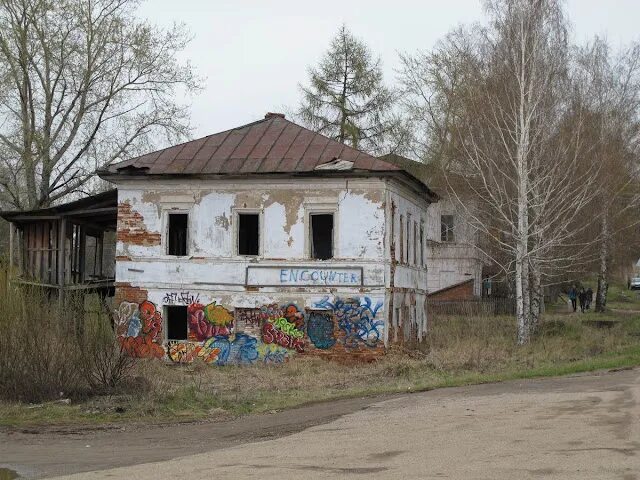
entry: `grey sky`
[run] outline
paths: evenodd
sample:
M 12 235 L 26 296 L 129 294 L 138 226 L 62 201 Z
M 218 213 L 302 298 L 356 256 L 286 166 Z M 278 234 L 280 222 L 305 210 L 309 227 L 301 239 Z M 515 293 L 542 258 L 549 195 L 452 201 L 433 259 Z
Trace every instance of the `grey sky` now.
M 205 90 L 191 99 L 194 136 L 207 135 L 262 118 L 266 111 L 282 111 L 285 106 L 294 106 L 298 100 L 298 83 L 306 81 L 306 67 L 316 64 L 341 23 L 346 23 L 353 33 L 365 41 L 382 60 L 387 83 L 393 84 L 398 61 L 397 52 L 411 52 L 432 47 L 437 40 L 458 24 L 479 20 L 482 13 L 479 0 L 425 0 L 421 1 L 327 0 L 316 2 L 285 0 L 268 1 L 248 0 L 146 0 L 140 12 L 153 23 L 166 26 L 175 21 L 185 23 L 195 37 L 184 55 L 193 63 L 199 74 L 205 77 Z M 567 7 L 576 40 L 583 41 L 596 34 L 606 35 L 615 47 L 639 38 L 640 1 L 634 0 L 568 0 Z

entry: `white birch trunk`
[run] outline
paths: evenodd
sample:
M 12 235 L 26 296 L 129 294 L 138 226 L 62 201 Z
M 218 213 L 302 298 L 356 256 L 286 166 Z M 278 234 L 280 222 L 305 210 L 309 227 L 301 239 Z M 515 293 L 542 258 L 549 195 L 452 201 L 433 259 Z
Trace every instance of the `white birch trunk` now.
M 600 269 L 598 277 L 595 311 L 598 312 L 604 312 L 606 307 L 606 303 L 608 288 L 608 266 L 609 244 L 609 229 L 607 212 L 602 217 L 602 224 L 601 229 L 602 239 L 599 258 L 600 262 Z

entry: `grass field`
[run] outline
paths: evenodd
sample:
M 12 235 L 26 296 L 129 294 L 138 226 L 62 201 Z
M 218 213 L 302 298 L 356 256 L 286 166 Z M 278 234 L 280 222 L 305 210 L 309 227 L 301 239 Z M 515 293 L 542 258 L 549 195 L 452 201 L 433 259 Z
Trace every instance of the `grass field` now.
M 134 374 L 118 394 L 98 396 L 71 404 L 48 402 L 34 405 L 0 402 L 0 424 L 14 426 L 65 424 L 98 424 L 128 422 L 150 422 L 155 423 L 206 420 L 284 409 L 311 402 L 347 397 L 422 390 L 519 378 L 560 375 L 604 369 L 626 368 L 640 365 L 640 312 L 640 300 L 638 295 L 612 288 L 611 312 L 605 314 L 585 313 L 570 314 L 563 304 L 548 311 L 537 335 L 529 345 L 522 347 L 515 346 L 515 320 L 510 317 L 444 317 L 432 319 L 428 341 L 421 352 L 390 352 L 378 361 L 370 364 L 342 365 L 314 358 L 300 357 L 286 364 L 273 366 L 213 367 L 197 363 L 186 366 L 169 365 L 158 361 L 142 361 L 135 366 Z

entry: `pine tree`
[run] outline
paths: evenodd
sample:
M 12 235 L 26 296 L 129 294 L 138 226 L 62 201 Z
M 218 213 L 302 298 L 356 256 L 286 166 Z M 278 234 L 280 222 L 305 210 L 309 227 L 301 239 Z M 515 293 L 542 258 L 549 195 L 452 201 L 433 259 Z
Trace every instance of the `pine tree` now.
M 318 67 L 309 69 L 310 82 L 309 86 L 300 86 L 303 98 L 296 116 L 300 122 L 313 130 L 359 149 L 376 153 L 384 149 L 384 142 L 391 137 L 396 127 L 396 122 L 392 114 L 394 95 L 392 91 L 384 85 L 380 60 L 373 57 L 368 46 L 352 35 L 348 29 L 343 25 L 331 42 L 330 48 L 323 57 Z

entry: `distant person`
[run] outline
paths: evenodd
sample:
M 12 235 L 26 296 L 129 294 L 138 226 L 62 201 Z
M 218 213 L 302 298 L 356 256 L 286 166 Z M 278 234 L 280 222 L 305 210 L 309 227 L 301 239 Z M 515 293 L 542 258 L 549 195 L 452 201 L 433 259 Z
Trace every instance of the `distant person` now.
M 593 291 L 590 286 L 586 291 L 586 309 L 589 310 L 593 299 Z
M 578 299 L 581 312 L 583 313 L 585 312 L 586 296 L 586 292 L 584 288 L 585 287 L 581 287 L 579 292 L 578 295 Z
M 571 302 L 573 312 L 576 312 L 577 304 L 577 297 L 578 293 L 576 288 L 575 285 L 572 285 L 569 290 L 568 292 L 568 296 Z

